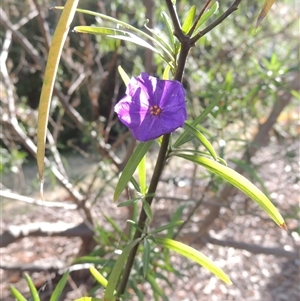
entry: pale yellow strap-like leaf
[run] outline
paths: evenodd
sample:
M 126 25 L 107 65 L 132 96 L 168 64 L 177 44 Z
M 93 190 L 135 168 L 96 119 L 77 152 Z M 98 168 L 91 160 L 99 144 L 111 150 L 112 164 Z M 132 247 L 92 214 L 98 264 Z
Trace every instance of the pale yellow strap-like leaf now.
M 37 161 L 39 177 L 41 185 L 40 194 L 41 192 L 41 198 L 43 198 L 43 185 L 44 161 L 46 137 L 47 128 L 49 113 L 51 99 L 57 71 L 60 58 L 61 54 L 69 29 L 71 23 L 73 19 L 79 0 L 68 0 L 64 8 L 55 31 L 53 37 L 49 52 L 48 58 L 45 71 L 43 84 L 40 99 L 38 115 L 37 136 Z
M 258 17 L 256 25 L 256 29 L 260 24 L 261 22 L 265 17 L 268 13 L 275 1 L 276 0 L 266 0 L 262 9 Z

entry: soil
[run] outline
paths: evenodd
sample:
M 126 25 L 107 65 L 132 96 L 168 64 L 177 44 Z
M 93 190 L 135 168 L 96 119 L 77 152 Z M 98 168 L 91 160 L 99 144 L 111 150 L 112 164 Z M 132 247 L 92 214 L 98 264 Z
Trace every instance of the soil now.
M 168 287 L 163 280 L 158 282 L 171 301 L 226 301 L 230 300 L 249 301 L 300 301 L 299 273 L 300 259 L 294 260 L 262 254 L 253 254 L 244 250 L 219 246 L 208 243 L 204 245 L 202 241 L 195 239 L 190 245 L 205 254 L 222 268 L 232 280 L 233 286 L 226 285 L 197 264 L 173 253 L 171 259 L 173 266 L 185 275 L 179 278 L 173 274 L 166 275 L 174 287 Z M 272 200 L 286 220 L 289 230 L 285 232 L 273 223 L 256 204 L 237 191 L 227 202 L 227 206 L 222 207 L 220 216 L 213 224 L 209 232 L 211 236 L 225 240 L 233 240 L 268 247 L 280 248 L 289 251 L 298 252 L 300 247 L 299 198 L 300 186 L 299 168 L 300 162 L 298 141 L 287 147 L 274 142 L 267 147 L 263 148 L 253 160 L 256 170 L 269 193 Z M 196 177 L 193 183 L 193 199 L 199 198 L 208 183 L 199 167 L 195 173 L 194 166 L 179 160 L 173 160 L 168 165 L 163 175 L 158 191 L 160 198 L 154 205 L 155 226 L 167 223 L 178 206 L 184 204 L 190 197 L 190 189 L 194 173 Z M 70 263 L 78 254 L 81 244 L 81 238 L 29 237 L 16 242 L 0 250 L 2 263 L 17 263 L 21 266 L 30 263 L 46 263 L 64 266 Z M 15 201 L 2 200 L 2 230 L 11 225 L 18 225 L 36 222 L 65 222 L 78 224 L 84 220 L 79 211 L 34 206 Z M 104 214 L 112 217 L 123 230 L 126 226 L 127 211 L 113 203 L 111 198 L 112 188 L 107 186 L 104 193 L 99 196 L 92 212 L 100 225 L 105 225 Z M 13 285 L 27 297 L 31 296 L 22 272 L 16 271 L 0 270 L 1 279 L 0 288 L 2 300 L 10 301 L 14 300 L 9 291 L 9 286 Z M 49 300 L 50 293 L 61 275 L 53 272 L 33 272 L 29 273 L 40 292 L 42 300 Z M 84 296 L 94 283 L 92 278 L 86 275 L 80 280 L 73 279 L 71 274 L 63 300 L 73 300 Z M 24 194 L 36 197 L 38 189 L 30 184 L 36 173 L 35 167 L 31 165 L 24 168 L 23 186 L 20 179 L 13 185 L 14 181 L 5 178 L 4 184 L 8 187 L 14 189 L 22 186 Z M 87 174 L 95 169 L 95 162 L 74 157 L 68 159 L 70 170 L 75 174 Z M 198 233 L 199 223 L 210 210 L 205 202 L 184 229 L 184 233 Z M 47 201 L 69 202 L 67 193 L 55 183 L 54 189 L 48 185 L 45 196 Z M 145 300 L 153 300 L 148 283 L 139 288 L 145 293 Z M 213 200 L 216 196 L 210 191 L 206 200 Z M 260 187 L 258 180 L 251 179 Z M 186 217 L 188 208 L 184 212 Z

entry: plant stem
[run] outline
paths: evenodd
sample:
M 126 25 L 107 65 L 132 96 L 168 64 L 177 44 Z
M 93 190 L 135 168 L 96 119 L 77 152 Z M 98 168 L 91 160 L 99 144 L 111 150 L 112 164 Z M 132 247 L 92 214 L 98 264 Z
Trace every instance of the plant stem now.
M 151 206 L 161 173 L 162 173 L 165 162 L 165 160 L 168 149 L 170 134 L 168 134 L 163 136 L 163 138 L 161 146 L 157 160 L 153 174 L 148 191 L 149 197 L 146 197 L 146 202 Z M 124 294 L 128 281 L 129 277 L 139 245 L 137 244 L 131 251 L 128 258 L 120 284 L 117 295 L 120 296 Z M 144 229 L 145 224 L 146 222 L 147 216 L 143 208 L 142 208 L 139 219 L 138 224 L 139 228 Z M 141 237 L 142 233 L 138 230 L 136 230 L 133 240 Z

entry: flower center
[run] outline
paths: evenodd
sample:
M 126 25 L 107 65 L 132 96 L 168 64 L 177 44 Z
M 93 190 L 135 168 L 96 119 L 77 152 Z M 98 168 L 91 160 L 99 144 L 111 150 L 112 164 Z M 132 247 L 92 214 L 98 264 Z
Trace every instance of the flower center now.
M 161 114 L 162 110 L 159 106 L 155 105 L 153 106 L 151 106 L 150 109 L 150 113 L 155 116 L 157 116 Z

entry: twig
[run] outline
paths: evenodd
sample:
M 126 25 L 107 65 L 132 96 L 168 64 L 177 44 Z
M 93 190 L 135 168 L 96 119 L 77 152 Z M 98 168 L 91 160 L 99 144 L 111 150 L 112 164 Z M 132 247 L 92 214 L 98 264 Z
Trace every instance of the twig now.
M 12 200 L 24 202 L 30 204 L 44 207 L 59 208 L 65 209 L 68 210 L 74 210 L 78 208 L 77 205 L 73 204 L 66 204 L 62 202 L 49 202 L 45 201 L 37 200 L 33 198 L 24 196 L 19 194 L 8 191 L 0 190 L 0 197 L 1 197 Z
M 194 32 L 195 28 L 196 28 L 197 24 L 203 15 L 207 8 L 211 2 L 213 0 L 207 0 L 199 14 L 193 24 L 187 35 L 190 37 L 191 37 Z
M 223 240 L 211 237 L 212 236 L 207 236 L 202 238 L 201 237 L 201 241 L 205 243 L 209 243 L 221 246 L 228 247 L 232 247 L 236 249 L 240 249 L 248 251 L 251 253 L 256 254 L 260 254 L 273 255 L 279 257 L 284 257 L 295 260 L 299 258 L 299 250 L 296 250 L 296 252 L 287 251 L 283 249 L 279 248 L 273 248 L 260 246 L 260 245 L 244 243 L 245 242 L 239 242 L 232 240 Z
M 223 14 L 216 20 L 213 22 L 203 30 L 201 31 L 191 39 L 191 44 L 195 44 L 200 38 L 210 31 L 221 23 L 231 14 L 238 9 L 239 3 L 240 5 L 241 0 L 235 0 L 233 4 L 229 7 L 227 11 Z
M 57 223 L 48 223 L 40 223 L 26 224 L 15 226 L 11 226 L 0 235 L 0 248 L 6 247 L 10 244 L 19 240 L 26 237 L 69 237 L 79 237 L 83 238 L 88 237 L 92 237 L 94 233 L 84 222 L 78 225 L 65 223 L 61 222 Z

